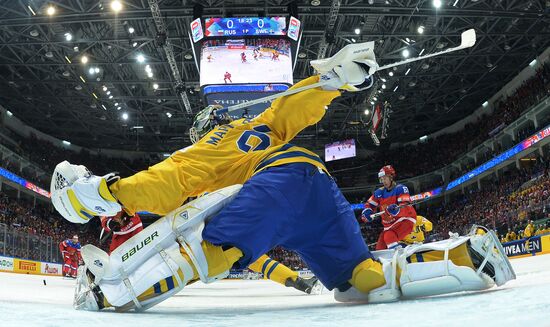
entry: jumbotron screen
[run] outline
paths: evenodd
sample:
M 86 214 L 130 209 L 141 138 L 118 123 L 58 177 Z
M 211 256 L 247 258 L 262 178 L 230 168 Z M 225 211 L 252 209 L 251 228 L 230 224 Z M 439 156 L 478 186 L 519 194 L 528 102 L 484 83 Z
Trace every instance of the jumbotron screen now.
M 356 148 L 354 139 L 345 140 L 325 145 L 325 161 L 330 161 L 348 158 L 356 156 Z
M 259 83 L 285 83 L 291 85 L 293 82 L 291 52 L 291 42 L 285 39 L 269 38 L 254 38 L 250 39 L 225 39 L 207 40 L 202 43 L 200 57 L 200 85 Z

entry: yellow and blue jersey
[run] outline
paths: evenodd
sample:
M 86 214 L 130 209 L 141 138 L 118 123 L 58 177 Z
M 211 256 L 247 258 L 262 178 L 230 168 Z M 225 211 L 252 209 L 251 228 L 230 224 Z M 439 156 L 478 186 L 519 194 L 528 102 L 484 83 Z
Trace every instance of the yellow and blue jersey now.
M 311 164 L 321 169 L 326 170 L 322 161 L 316 154 L 303 148 L 288 143 L 303 129 L 318 122 L 325 114 L 326 108 L 334 98 L 340 95 L 340 91 L 329 91 L 315 88 L 292 95 L 279 98 L 273 102 L 271 106 L 258 116 L 252 119 L 241 119 L 215 128 L 194 145 L 175 152 L 170 157 L 146 170 L 127 178 L 122 179 L 110 186 L 111 193 L 123 204 L 126 211 L 132 214 L 137 211 L 147 211 L 162 215 L 180 206 L 187 198 L 216 190 L 234 184 L 242 184 L 255 174 L 269 167 L 299 162 Z M 311 77 L 296 84 L 293 89 L 318 82 L 318 77 Z

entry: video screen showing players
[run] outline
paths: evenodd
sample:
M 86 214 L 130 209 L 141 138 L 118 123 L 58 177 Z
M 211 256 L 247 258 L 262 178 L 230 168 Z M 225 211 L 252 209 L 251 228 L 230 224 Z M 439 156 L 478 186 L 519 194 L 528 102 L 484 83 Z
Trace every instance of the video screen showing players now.
M 330 161 L 348 158 L 356 156 L 356 148 L 354 139 L 349 139 L 351 140 L 346 140 L 333 143 L 325 145 L 325 161 Z
M 209 40 L 202 43 L 200 57 L 200 85 L 252 83 L 282 83 L 293 84 L 292 72 L 291 47 L 290 41 L 284 39 L 268 38 L 260 39 L 231 39 Z

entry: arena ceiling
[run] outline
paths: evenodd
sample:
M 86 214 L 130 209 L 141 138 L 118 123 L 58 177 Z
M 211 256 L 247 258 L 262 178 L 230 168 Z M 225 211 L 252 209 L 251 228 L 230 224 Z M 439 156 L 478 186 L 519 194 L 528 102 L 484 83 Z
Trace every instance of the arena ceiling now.
M 376 89 L 358 94 L 348 94 L 331 105 L 331 109 L 321 123 L 304 131 L 296 141 L 316 147 L 333 140 L 354 136 L 364 140 L 363 145 L 370 144 L 366 131 L 358 122 L 366 119 L 363 113 L 373 96 L 392 105 L 387 143 L 411 140 L 449 125 L 472 112 L 550 45 L 550 20 L 545 0 L 442 0 L 442 7 L 436 10 L 432 0 L 304 1 L 247 1 L 125 0 L 121 11 L 117 14 L 111 10 L 111 1 L 83 0 L 7 0 L 0 2 L 0 103 L 29 125 L 58 138 L 91 148 L 108 148 L 150 151 L 170 151 L 189 144 L 187 131 L 193 118 L 188 109 L 195 113 L 204 106 L 198 91 L 199 74 L 192 56 L 187 30 L 195 14 L 202 12 L 202 17 L 239 16 L 280 16 L 295 12 L 304 27 L 299 58 L 294 71 L 295 82 L 312 74 L 309 61 L 324 53 L 328 57 L 348 43 L 375 40 L 375 52 L 380 65 L 403 59 L 401 51 L 408 49 L 412 56 L 436 51 L 458 44 L 461 31 L 475 27 L 479 39 L 473 48 L 401 67 L 390 76 L 386 72 L 379 74 Z M 184 87 L 176 90 L 176 81 L 163 48 L 159 47 L 158 30 L 149 3 L 157 3 Z M 139 54 L 143 55 L 154 76 L 150 78 L 136 59 Z M 55 6 L 55 15 L 47 15 L 48 6 Z M 86 64 L 80 63 L 83 55 L 89 57 Z M 422 35 L 418 31 L 419 26 L 425 27 Z M 123 112 L 128 114 L 127 121 L 122 118 Z

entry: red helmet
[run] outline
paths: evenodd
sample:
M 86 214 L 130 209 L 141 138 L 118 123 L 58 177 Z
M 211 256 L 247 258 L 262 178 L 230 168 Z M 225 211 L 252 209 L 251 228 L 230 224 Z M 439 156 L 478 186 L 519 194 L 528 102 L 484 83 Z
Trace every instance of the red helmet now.
M 395 178 L 396 174 L 395 170 L 391 165 L 387 165 L 385 166 L 384 166 L 380 169 L 378 174 L 378 178 L 380 178 L 384 176 L 390 176 L 393 178 Z

